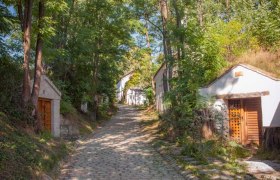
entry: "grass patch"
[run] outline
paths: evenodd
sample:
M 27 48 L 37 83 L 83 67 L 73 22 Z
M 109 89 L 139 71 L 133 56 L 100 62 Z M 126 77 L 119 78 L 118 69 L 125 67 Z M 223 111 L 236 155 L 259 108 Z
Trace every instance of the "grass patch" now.
M 78 122 L 77 120 L 80 135 L 82 136 L 87 135 L 91 133 L 92 133 L 99 123 L 98 121 L 93 121 L 90 117 L 89 115 L 83 114 L 79 114 L 78 117 Z
M 183 145 L 182 155 L 187 155 L 196 159 L 202 162 L 206 162 L 209 157 L 217 158 L 222 160 L 231 161 L 235 161 L 240 158 L 244 158 L 249 156 L 251 155 L 250 151 L 245 148 L 241 145 L 233 141 L 229 141 L 223 143 L 218 140 L 204 140 L 200 142 L 195 142 L 190 140 L 185 142 Z
M 42 173 L 50 173 L 53 168 L 57 165 L 60 160 L 67 156 L 71 149 L 71 143 L 68 143 L 60 139 L 54 139 L 48 132 L 44 132 L 39 135 L 35 135 L 18 129 L 9 122 L 8 118 L 2 115 L 0 118 L 0 179 L 35 179 L 40 177 Z
M 219 172 L 219 174 L 224 174 L 222 173 L 228 174 L 232 177 L 241 176 L 245 176 L 246 172 L 246 167 L 238 162 L 238 159 L 242 159 L 251 155 L 250 151 L 239 144 L 233 141 L 229 141 L 223 143 L 217 140 L 206 140 L 199 142 L 195 142 L 191 141 L 185 141 L 183 146 L 182 155 L 194 158 L 194 160 L 198 161 L 199 165 L 203 165 L 203 170 L 208 171 L 214 170 Z M 195 168 L 196 166 L 191 165 L 187 161 L 181 160 L 179 164 L 183 164 L 186 169 L 190 170 L 189 166 Z M 208 177 L 207 172 L 205 175 L 204 173 L 196 175 L 200 178 L 203 179 Z M 198 170 L 202 170 L 200 166 L 197 166 Z

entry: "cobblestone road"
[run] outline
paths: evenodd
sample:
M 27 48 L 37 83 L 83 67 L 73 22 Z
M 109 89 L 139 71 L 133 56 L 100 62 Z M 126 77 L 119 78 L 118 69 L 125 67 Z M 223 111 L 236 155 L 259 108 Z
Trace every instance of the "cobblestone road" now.
M 68 163 L 65 164 L 61 170 L 61 174 L 60 179 L 89 179 L 112 180 L 162 180 L 160 179 L 169 180 L 175 179 L 177 180 L 184 179 L 181 175 L 162 159 L 162 157 L 150 147 L 148 142 L 150 137 L 148 133 L 142 133 L 139 125 L 140 121 L 140 113 L 131 107 L 125 106 L 120 106 L 119 112 L 103 127 L 97 130 L 97 132 L 89 138 L 80 142 L 80 145 L 70 159 Z

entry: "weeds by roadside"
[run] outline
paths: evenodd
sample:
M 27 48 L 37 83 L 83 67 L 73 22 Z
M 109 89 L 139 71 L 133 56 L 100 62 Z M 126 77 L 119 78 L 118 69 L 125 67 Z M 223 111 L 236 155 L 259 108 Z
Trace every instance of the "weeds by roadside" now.
M 240 145 L 236 143 L 231 141 L 225 142 L 218 141 L 217 139 L 208 140 L 204 140 L 200 142 L 194 141 L 189 137 L 184 137 L 178 138 L 174 141 L 168 141 L 167 133 L 163 132 L 161 128 L 159 128 L 161 122 L 155 112 L 146 110 L 144 113 L 143 121 L 142 125 L 144 130 L 153 131 L 154 136 L 156 137 L 152 143 L 154 148 L 161 154 L 164 156 L 171 157 L 176 160 L 177 165 L 181 170 L 183 174 L 187 174 L 187 177 L 202 179 L 241 179 L 248 176 L 246 173 L 246 166 L 240 163 L 239 164 L 239 159 L 247 157 L 251 155 L 250 151 L 249 151 Z

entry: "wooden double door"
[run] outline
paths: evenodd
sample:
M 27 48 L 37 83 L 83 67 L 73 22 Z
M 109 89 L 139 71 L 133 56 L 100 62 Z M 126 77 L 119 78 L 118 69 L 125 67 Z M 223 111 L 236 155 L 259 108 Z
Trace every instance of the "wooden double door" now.
M 51 100 L 42 98 L 39 98 L 38 101 L 38 109 L 40 117 L 43 123 L 43 126 L 45 130 L 51 131 Z
M 259 98 L 250 98 L 246 99 L 236 99 L 230 100 L 228 101 L 229 115 L 229 131 L 231 139 L 243 144 L 244 145 L 252 144 L 256 144 L 259 145 L 261 140 L 262 132 L 262 122 L 261 103 L 261 99 Z

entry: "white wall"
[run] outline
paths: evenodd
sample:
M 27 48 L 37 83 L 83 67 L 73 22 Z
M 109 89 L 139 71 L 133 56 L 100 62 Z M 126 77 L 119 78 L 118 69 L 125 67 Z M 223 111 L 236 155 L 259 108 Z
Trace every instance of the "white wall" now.
M 126 82 L 129 81 L 130 77 L 134 74 L 133 73 L 129 73 L 131 74 L 128 74 L 121 79 L 117 84 L 117 93 L 116 91 L 117 95 L 117 101 L 121 101 L 123 97 L 124 90 Z
M 52 100 L 52 113 L 51 117 L 52 117 L 51 127 L 52 135 L 55 137 L 59 137 L 60 135 L 60 123 L 61 125 L 60 116 L 60 100 Z
M 144 105 L 146 100 L 147 100 L 145 93 L 142 90 L 138 89 L 128 89 L 126 99 L 126 103 L 129 105 Z
M 155 84 L 156 91 L 155 89 L 156 97 L 156 108 L 159 112 L 163 112 L 164 111 L 164 107 L 163 98 L 164 94 L 163 79 L 163 75 L 166 67 L 167 66 L 163 65 L 160 70 L 159 70 L 154 78 L 154 81 L 156 85 Z
M 263 126 L 268 127 L 268 126 L 275 127 L 280 127 L 280 81 L 277 81 L 270 78 L 254 71 L 242 65 L 240 65 L 228 72 L 223 76 L 208 87 L 200 89 L 200 94 L 204 96 L 210 96 L 232 94 L 247 93 L 258 92 L 269 91 L 269 95 L 263 96 L 261 98 L 262 112 L 262 116 Z M 239 72 L 242 71 L 244 75 L 239 77 L 234 77 L 235 72 Z
M 50 80 L 47 76 L 43 75 L 41 79 L 40 86 L 39 97 L 43 98 L 52 99 L 59 99 L 60 101 L 61 97 L 61 93 L 60 92 Z M 33 85 L 33 80 L 32 83 Z

